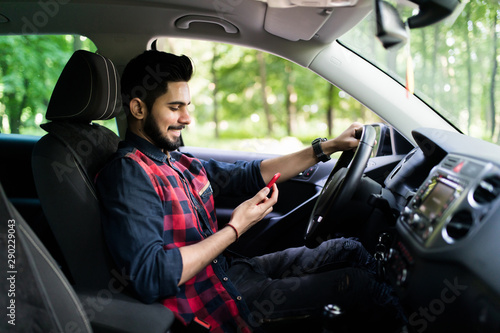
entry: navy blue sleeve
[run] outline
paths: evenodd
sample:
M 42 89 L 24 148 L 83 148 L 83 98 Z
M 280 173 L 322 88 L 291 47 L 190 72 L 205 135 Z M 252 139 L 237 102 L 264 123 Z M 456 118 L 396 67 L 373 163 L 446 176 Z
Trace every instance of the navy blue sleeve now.
M 237 161 L 233 163 L 220 162 L 212 159 L 208 161 L 202 161 L 203 165 L 206 170 L 213 190 L 214 196 L 221 195 L 254 195 L 266 185 L 263 180 L 260 169 L 261 160 L 257 160 L 249 162 L 245 161 Z
M 115 262 L 120 269 L 124 268 L 130 276 L 130 282 L 142 301 L 150 303 L 159 299 L 175 295 L 179 289 L 177 285 L 180 280 L 182 269 L 182 259 L 178 249 L 164 250 L 163 232 L 164 228 L 164 214 L 163 205 L 154 188 L 148 176 L 138 163 L 128 158 L 118 158 L 105 167 L 99 174 L 96 184 L 101 203 L 103 231 L 108 247 Z

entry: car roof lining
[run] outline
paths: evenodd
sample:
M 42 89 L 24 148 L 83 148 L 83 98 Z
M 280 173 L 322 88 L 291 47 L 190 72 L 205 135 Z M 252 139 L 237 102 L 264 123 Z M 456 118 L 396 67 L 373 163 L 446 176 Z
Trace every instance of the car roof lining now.
M 203 39 L 251 47 L 282 56 L 286 54 L 294 54 L 295 58 L 290 60 L 307 67 L 321 49 L 347 31 L 356 23 L 370 12 L 372 4 L 370 0 L 361 0 L 356 7 L 335 8 L 325 19 L 322 9 L 301 7 L 284 9 L 270 8 L 264 2 L 253 0 L 242 0 L 230 2 L 223 2 L 201 1 L 195 3 L 182 0 L 107 0 L 103 1 L 91 0 L 80 0 L 49 2 L 44 5 L 40 1 L 32 0 L 3 1 L 0 13 L 10 21 L 0 24 L 0 34 L 78 34 L 90 38 L 96 45 L 100 53 L 112 59 L 119 67 L 132 56 L 145 49 L 151 40 L 160 36 L 195 39 Z M 187 15 L 205 16 L 211 20 L 222 19 L 238 28 L 238 33 L 228 33 L 219 25 L 208 22 L 194 22 L 185 30 L 175 25 L 178 20 Z M 309 27 L 309 32 L 304 32 L 305 26 L 295 23 L 304 15 L 318 15 L 317 25 Z M 302 36 L 305 40 L 293 41 L 289 40 L 293 35 Z M 275 21 L 267 31 L 263 28 L 270 23 Z M 357 19 L 352 23 L 353 14 Z M 87 20 L 74 19 L 79 17 Z M 124 27 L 123 21 L 128 22 Z M 237 4 L 230 7 L 230 3 Z

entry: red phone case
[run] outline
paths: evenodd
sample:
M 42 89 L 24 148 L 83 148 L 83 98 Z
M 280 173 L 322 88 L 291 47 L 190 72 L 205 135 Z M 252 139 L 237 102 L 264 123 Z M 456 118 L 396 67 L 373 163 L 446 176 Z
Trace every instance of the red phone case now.
M 273 185 L 277 180 L 280 176 L 281 175 L 280 173 L 276 173 L 270 181 L 266 186 L 271 189 L 271 188 Z

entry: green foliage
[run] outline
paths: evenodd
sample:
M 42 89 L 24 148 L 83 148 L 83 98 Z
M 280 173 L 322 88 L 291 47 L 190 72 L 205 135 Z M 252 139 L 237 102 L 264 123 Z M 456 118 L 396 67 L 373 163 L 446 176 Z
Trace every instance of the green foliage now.
M 273 138 L 277 139 L 291 135 L 298 137 L 303 143 L 308 143 L 319 135 L 328 136 L 333 129 L 328 130 L 327 119 L 327 108 L 331 107 L 334 112 L 334 125 L 339 130 L 343 130 L 352 121 L 360 120 L 364 116 L 359 103 L 337 88 L 331 89 L 331 84 L 307 69 L 276 56 L 262 53 L 266 68 L 259 67 L 258 51 L 241 47 L 203 41 L 172 39 L 162 39 L 159 43 L 165 51 L 189 56 L 194 60 L 196 71 L 190 83 L 192 99 L 192 116 L 196 121 L 189 127 L 197 129 L 185 134 L 185 142 L 189 145 L 209 145 L 213 147 L 220 140 L 259 138 Z M 271 112 L 272 131 L 269 133 L 265 110 L 267 106 Z M 375 115 L 369 120 L 380 121 Z M 214 117 L 216 111 L 218 116 Z
M 415 93 L 433 106 L 442 115 L 467 134 L 498 143 L 500 134 L 496 110 L 500 97 L 498 66 L 500 54 L 498 38 L 500 34 L 500 2 L 496 0 L 470 0 L 458 16 L 446 19 L 439 24 L 412 30 L 409 48 L 412 57 L 415 81 Z M 365 21 L 359 29 L 349 32 L 343 41 L 363 54 L 371 56 L 370 60 L 399 79 L 400 83 L 405 84 L 408 55 L 407 47 L 388 51 L 382 48 L 380 44 L 373 39 L 371 32 L 375 23 L 371 21 Z M 410 10 L 398 8 L 405 20 L 414 13 Z
M 281 58 L 263 53 L 264 68 L 260 67 L 257 58 L 258 51 L 230 45 L 188 40 L 165 40 L 160 43 L 167 51 L 190 56 L 195 64 L 195 76 L 190 83 L 193 101 L 192 114 L 195 121 L 191 127 L 203 130 L 186 132 L 186 143 L 196 145 L 213 144 L 214 140 L 223 141 L 219 146 L 226 147 L 226 143 L 239 139 L 266 138 L 279 139 L 293 134 L 306 144 L 319 135 L 328 136 L 326 107 L 336 108 L 336 117 L 354 120 L 359 120 L 359 104 L 336 88 L 331 96 L 330 84 L 310 71 Z M 0 38 L 0 115 L 3 119 L 1 131 L 5 133 L 17 133 L 39 135 L 45 134 L 39 126 L 43 121 L 52 90 L 65 64 L 74 51 L 81 48 L 95 51 L 95 46 L 88 40 L 82 41 L 72 36 L 9 36 Z M 271 109 L 272 132 L 268 131 L 265 106 Z M 339 130 L 344 128 L 343 122 L 338 119 L 335 123 Z M 116 124 L 107 121 L 106 125 L 116 130 Z M 268 99 L 262 98 L 264 90 Z M 292 107 L 295 115 L 289 114 Z M 216 121 L 215 113 L 219 113 Z
M 64 66 L 74 51 L 74 44 L 80 45 L 80 40 L 76 43 L 74 36 L 2 36 L 0 40 L 0 117 L 2 121 L 0 128 L 1 132 L 31 134 L 39 135 L 44 132 L 38 126 L 43 120 L 52 91 L 59 76 Z M 96 47 L 87 39 L 81 43 L 82 47 L 89 50 Z

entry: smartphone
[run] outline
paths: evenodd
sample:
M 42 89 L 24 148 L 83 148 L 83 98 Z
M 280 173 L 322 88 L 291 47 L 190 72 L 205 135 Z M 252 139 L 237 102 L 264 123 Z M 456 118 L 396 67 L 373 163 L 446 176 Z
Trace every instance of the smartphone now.
M 277 172 L 266 186 L 270 189 L 271 189 L 273 185 L 278 179 L 281 175 L 278 171 L 278 174 Z

